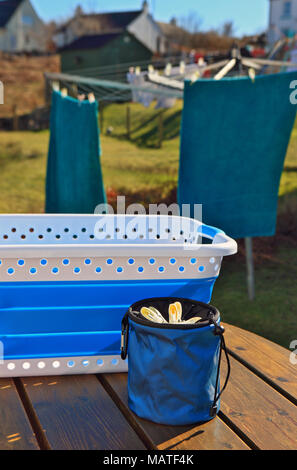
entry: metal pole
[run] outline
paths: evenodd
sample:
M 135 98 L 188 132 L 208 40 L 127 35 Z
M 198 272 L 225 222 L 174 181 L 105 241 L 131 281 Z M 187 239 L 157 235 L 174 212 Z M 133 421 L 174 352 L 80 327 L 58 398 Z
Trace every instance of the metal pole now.
M 130 140 L 131 134 L 131 120 L 130 107 L 131 106 L 127 105 L 126 112 L 126 121 L 127 135 L 127 139 Z
M 247 283 L 249 300 L 251 300 L 251 301 L 255 299 L 255 281 L 254 270 L 253 249 L 253 245 L 252 238 L 246 236 L 245 241 L 246 258 L 247 270 Z

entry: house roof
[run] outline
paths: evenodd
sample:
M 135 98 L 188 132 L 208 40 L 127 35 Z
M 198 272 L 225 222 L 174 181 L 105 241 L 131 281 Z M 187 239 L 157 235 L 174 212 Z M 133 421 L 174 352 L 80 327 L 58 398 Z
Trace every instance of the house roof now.
M 84 14 L 74 17 L 65 24 L 58 28 L 56 32 L 58 33 L 64 31 L 70 23 L 76 19 L 79 19 L 83 21 L 88 19 L 95 20 L 98 25 L 98 29 L 103 32 L 109 31 L 122 31 L 126 29 L 144 10 L 138 10 L 136 11 L 130 11 L 116 12 L 97 14 Z
M 23 1 L 24 0 L 0 0 L 0 27 L 5 27 L 8 22 L 16 10 L 20 5 Z
M 74 41 L 70 44 L 60 49 L 60 51 L 77 50 L 97 48 L 101 48 L 122 34 L 123 33 L 112 33 L 92 35 L 86 35 L 79 38 Z
M 156 24 L 158 24 L 162 32 L 165 36 L 169 38 L 173 38 L 178 34 L 184 34 L 185 32 L 185 30 L 177 25 L 175 24 L 169 23 L 159 22 Z

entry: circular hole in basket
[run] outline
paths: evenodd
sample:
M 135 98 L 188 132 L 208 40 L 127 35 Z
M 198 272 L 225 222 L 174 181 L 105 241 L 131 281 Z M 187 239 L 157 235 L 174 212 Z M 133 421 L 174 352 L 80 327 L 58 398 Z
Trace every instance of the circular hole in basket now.
M 68 266 L 70 264 L 70 260 L 68 259 L 64 259 L 62 262 L 64 266 Z
M 14 270 L 13 268 L 9 268 L 7 271 L 8 275 L 13 275 L 15 271 Z
M 58 234 L 56 236 L 57 241 L 58 240 L 62 237 Z
M 113 264 L 113 260 L 111 259 L 107 259 L 106 263 L 108 264 L 106 265 L 112 265 Z
M 84 265 L 91 265 L 92 262 L 91 259 L 85 259 L 84 263 L 86 264 Z
M 125 240 L 129 238 L 128 237 L 126 234 L 123 236 L 123 240 L 124 238 Z
M 158 268 L 159 273 L 160 272 L 161 273 L 165 272 L 165 267 L 161 266 Z
M 14 233 L 16 232 L 16 228 L 14 227 L 10 230 Z
M 72 368 L 75 366 L 75 361 L 71 360 L 70 359 L 67 363 L 67 367 Z
M 97 267 L 96 269 L 96 273 L 98 273 L 98 274 L 102 272 L 102 268 L 101 267 Z
M 52 229 L 51 228 L 47 228 L 47 232 L 50 233 L 52 232 Z
M 118 267 L 117 269 L 117 273 L 122 273 L 124 271 L 122 267 Z
M 212 264 L 216 263 L 215 262 L 215 258 L 213 257 L 211 258 L 210 258 L 209 262 Z
M 95 237 L 94 235 L 90 235 L 89 238 L 93 240 Z
M 87 229 L 86 228 L 82 228 L 81 232 L 82 230 L 82 233 L 86 233 L 87 231 Z
M 20 266 L 24 266 L 25 265 L 25 261 L 23 259 L 19 259 L 21 260 L 18 260 L 17 264 Z
M 88 367 L 90 365 L 90 361 L 88 360 L 83 360 L 82 363 L 83 367 Z
M 34 232 L 34 228 L 31 227 L 29 230 L 30 233 L 33 233 Z
M 54 361 L 52 364 L 53 368 L 55 368 L 56 369 L 60 367 L 60 362 L 58 361 Z
M 196 264 L 197 260 L 196 258 L 191 258 L 190 263 L 192 264 Z
M 44 369 L 46 366 L 45 362 L 41 361 L 39 363 L 38 361 L 37 367 L 40 369 Z
M 179 272 L 184 272 L 185 270 L 186 269 L 182 266 L 179 267 Z
M 75 274 L 79 274 L 81 270 L 79 269 L 81 268 L 78 267 L 74 268 L 74 272 Z
M 69 228 L 65 228 L 64 231 L 66 233 L 68 233 L 69 232 Z
M 33 268 L 30 268 L 30 273 L 31 275 L 35 275 L 37 273 L 37 269 L 35 267 L 31 267 Z
M 22 240 L 26 239 L 26 235 L 24 234 L 22 234 L 21 237 L 21 239 L 24 239 Z
M 170 264 L 174 265 L 176 263 L 176 259 L 175 258 L 171 258 L 170 260 Z
M 157 262 L 156 261 L 154 258 L 151 258 L 149 261 L 150 264 L 153 265 Z
M 74 234 L 73 237 L 73 239 L 77 239 L 78 237 L 78 235 Z
M 138 266 L 138 271 L 139 273 L 143 273 L 144 271 L 144 269 L 141 265 L 139 268 Z
M 133 258 L 130 258 L 128 261 L 129 264 L 132 265 L 136 262 L 135 261 Z
M 156 236 L 156 239 L 160 239 L 160 235 L 158 233 Z
M 56 275 L 59 273 L 59 269 L 56 267 L 55 266 L 52 270 L 52 273 Z
M 7 369 L 11 371 L 14 370 L 16 366 L 15 363 L 10 363 L 7 365 Z
M 7 240 L 8 239 L 8 235 L 4 235 L 3 238 L 3 239 Z
M 42 259 L 40 262 L 40 263 L 42 266 L 46 266 L 48 262 L 46 259 Z
M 200 272 L 204 272 L 205 268 L 204 266 L 199 266 L 199 268 L 198 268 Z
M 22 365 L 23 369 L 26 370 L 30 369 L 31 365 L 29 362 L 24 362 Z
M 43 239 L 44 238 L 43 235 L 39 235 L 38 237 L 39 239 Z
M 101 367 L 104 365 L 104 360 L 102 359 L 98 359 L 97 361 L 97 365 Z
M 115 228 L 115 232 L 118 233 L 120 232 L 120 230 L 117 226 L 117 228 Z
M 111 363 L 113 366 L 117 366 L 119 364 L 119 360 L 115 358 L 114 357 L 111 361 Z

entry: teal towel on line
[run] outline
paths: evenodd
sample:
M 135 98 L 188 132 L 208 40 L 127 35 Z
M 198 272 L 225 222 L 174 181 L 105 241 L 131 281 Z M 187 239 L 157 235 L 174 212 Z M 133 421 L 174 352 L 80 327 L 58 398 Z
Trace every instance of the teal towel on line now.
M 52 97 L 52 103 L 50 129 L 50 141 L 48 159 L 46 189 L 46 213 L 55 213 L 92 214 L 97 205 L 107 202 L 104 188 L 100 160 L 100 142 L 98 124 L 98 104 L 87 101 L 82 102 L 69 97 L 62 97 L 61 93 L 54 91 Z
M 203 204 L 203 222 L 220 228 L 233 238 L 275 235 L 279 184 L 290 136 L 296 115 L 296 107 L 290 103 L 290 82 L 297 79 L 297 72 L 256 77 L 254 84 L 249 77 L 223 79 L 222 81 L 202 80 L 192 83 L 186 81 L 181 136 L 181 149 L 178 196 L 179 204 Z

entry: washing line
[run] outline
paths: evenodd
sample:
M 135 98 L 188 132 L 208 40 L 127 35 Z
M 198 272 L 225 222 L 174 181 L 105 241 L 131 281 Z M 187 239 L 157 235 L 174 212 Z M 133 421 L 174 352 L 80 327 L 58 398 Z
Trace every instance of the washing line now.
M 47 82 L 62 82 L 67 86 L 76 85 L 82 87 L 86 87 L 95 94 L 96 97 L 100 96 L 102 100 L 102 94 L 105 93 L 104 101 L 115 101 L 129 98 L 130 92 L 151 93 L 156 96 L 183 99 L 183 91 L 181 90 L 166 88 L 163 86 L 135 86 L 115 81 L 98 79 L 90 77 L 84 77 L 76 75 L 57 73 L 45 73 L 45 78 Z

